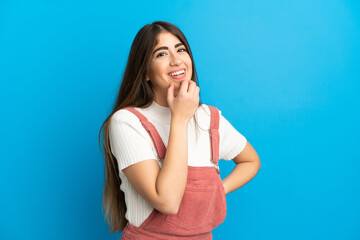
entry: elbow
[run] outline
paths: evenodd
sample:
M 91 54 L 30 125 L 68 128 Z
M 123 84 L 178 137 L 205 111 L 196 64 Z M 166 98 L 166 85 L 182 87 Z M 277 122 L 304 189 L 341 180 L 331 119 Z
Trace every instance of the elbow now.
M 170 215 L 174 215 L 178 213 L 180 207 L 180 203 L 173 201 L 168 201 L 164 204 L 162 204 L 162 205 L 158 210 L 164 214 Z
M 176 215 L 177 214 L 179 210 L 179 206 L 175 207 L 177 206 L 173 207 L 169 207 L 166 212 L 166 214 L 171 215 Z
M 168 206 L 167 206 L 163 209 L 164 211 L 163 213 L 170 215 L 175 215 L 177 214 L 179 210 L 180 204 L 168 204 Z

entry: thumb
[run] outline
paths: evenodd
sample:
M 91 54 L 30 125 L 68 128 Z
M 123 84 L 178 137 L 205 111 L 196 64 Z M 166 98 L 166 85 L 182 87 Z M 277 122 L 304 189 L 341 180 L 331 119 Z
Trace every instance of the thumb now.
M 173 102 L 174 96 L 174 85 L 171 83 L 170 83 L 167 94 L 167 98 L 168 104 L 172 102 Z

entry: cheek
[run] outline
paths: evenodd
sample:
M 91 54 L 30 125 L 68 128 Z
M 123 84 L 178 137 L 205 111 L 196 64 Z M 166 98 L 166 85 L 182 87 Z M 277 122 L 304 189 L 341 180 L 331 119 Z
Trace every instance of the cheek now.
M 190 58 L 188 58 L 186 62 L 187 65 L 190 72 L 191 71 L 192 73 L 192 62 Z
M 189 72 L 189 78 L 192 78 L 192 75 L 193 71 L 191 61 L 189 65 L 188 64 Z
M 188 71 L 191 78 L 193 68 L 192 70 L 192 62 L 190 57 L 189 57 L 185 59 L 184 58 L 184 63 L 185 61 L 187 68 L 188 66 Z
M 151 72 L 153 76 L 161 75 L 161 74 L 164 70 L 164 66 L 163 66 L 164 64 L 160 61 L 155 61 L 151 66 Z

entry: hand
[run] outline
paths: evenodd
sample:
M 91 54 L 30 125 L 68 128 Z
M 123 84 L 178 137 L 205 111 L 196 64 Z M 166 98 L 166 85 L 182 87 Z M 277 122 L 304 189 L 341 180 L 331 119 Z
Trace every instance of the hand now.
M 195 112 L 199 104 L 199 93 L 200 89 L 194 81 L 188 80 L 184 80 L 180 82 L 180 88 L 177 95 L 174 97 L 175 88 L 174 84 L 170 83 L 167 94 L 167 101 L 173 118 L 184 120 L 187 122 L 191 119 Z

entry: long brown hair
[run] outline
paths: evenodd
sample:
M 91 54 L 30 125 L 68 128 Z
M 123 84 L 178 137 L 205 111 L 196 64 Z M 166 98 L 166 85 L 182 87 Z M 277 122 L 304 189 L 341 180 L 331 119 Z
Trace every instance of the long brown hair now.
M 128 222 L 125 217 L 126 209 L 124 194 L 120 189 L 121 181 L 117 161 L 110 148 L 109 133 L 109 125 L 112 115 L 119 110 L 125 107 L 147 107 L 152 103 L 154 96 L 151 82 L 146 80 L 147 65 L 151 56 L 152 51 L 157 43 L 157 37 L 160 32 L 169 32 L 177 36 L 184 45 L 192 61 L 192 75 L 191 80 L 195 82 L 198 87 L 199 85 L 193 57 L 190 47 L 186 38 L 180 29 L 174 25 L 170 23 L 162 21 L 158 21 L 143 26 L 136 35 L 131 47 L 128 59 L 115 105 L 111 113 L 106 119 L 100 128 L 99 137 L 99 146 L 105 160 L 103 201 L 102 202 L 103 210 L 107 221 L 110 226 L 110 232 L 122 231 Z M 194 115 L 195 129 L 198 125 L 195 115 Z M 101 146 L 101 132 L 102 134 L 102 140 L 104 151 L 103 153 Z M 198 105 L 201 106 L 201 100 Z

